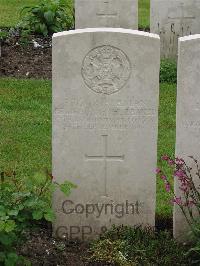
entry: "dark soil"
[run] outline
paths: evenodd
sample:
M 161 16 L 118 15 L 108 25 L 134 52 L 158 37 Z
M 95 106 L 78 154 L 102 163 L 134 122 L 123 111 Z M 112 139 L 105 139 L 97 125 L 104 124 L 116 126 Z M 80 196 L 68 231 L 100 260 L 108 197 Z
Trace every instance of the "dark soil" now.
M 47 228 L 42 228 L 38 230 L 32 231 L 26 236 L 27 240 L 22 246 L 18 247 L 18 254 L 24 256 L 30 261 L 32 266 L 82 266 L 115 266 L 114 264 L 110 264 L 102 262 L 91 262 L 87 261 L 89 245 L 85 243 L 72 242 L 66 241 L 60 241 L 53 238 L 51 229 Z
M 156 217 L 155 226 L 157 231 L 167 230 L 171 232 L 172 234 L 173 232 L 173 218 L 171 217 L 165 217 L 158 215 L 156 215 Z
M 51 226 L 47 226 L 46 224 L 42 224 L 39 229 L 30 232 L 26 237 L 27 239 L 23 245 L 18 248 L 18 253 L 26 258 L 30 261 L 32 266 L 86 266 L 116 266 L 116 265 L 103 262 L 90 262 L 85 258 L 89 258 L 89 244 L 73 241 L 61 241 L 52 237 L 52 231 Z M 156 220 L 156 230 L 166 230 L 172 231 L 172 219 L 157 217 Z
M 52 58 L 51 37 L 45 37 L 47 38 L 36 36 L 30 36 L 28 41 L 25 41 L 25 44 L 21 44 L 23 40 L 19 36 L 19 32 L 15 31 L 17 32 L 12 33 L 8 39 L 2 43 L 2 55 L 0 58 L 0 77 L 5 77 L 28 78 L 47 79 L 51 79 L 52 75 Z M 33 41 L 35 41 L 42 46 L 35 48 L 34 47 Z M 1 29 L 8 32 L 10 29 Z M 146 31 L 149 31 L 149 29 L 142 29 Z
M 42 40 L 42 44 L 38 43 L 41 46 L 34 48 L 33 40 L 32 40 L 25 44 L 19 44 L 16 39 L 9 41 L 3 42 L 1 50 L 2 50 L 2 55 L 0 58 L 0 77 L 5 77 L 28 78 L 51 79 L 52 60 L 51 57 L 51 38 L 47 39 Z

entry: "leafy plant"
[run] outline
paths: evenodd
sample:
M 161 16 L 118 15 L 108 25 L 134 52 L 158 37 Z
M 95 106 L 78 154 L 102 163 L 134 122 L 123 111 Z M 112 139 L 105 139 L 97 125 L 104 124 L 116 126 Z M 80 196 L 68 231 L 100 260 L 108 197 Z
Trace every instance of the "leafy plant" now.
M 117 227 L 113 226 L 113 228 L 105 233 L 101 238 L 95 241 L 91 245 L 89 255 L 89 262 L 108 262 L 112 264 L 110 265 L 116 264 L 120 266 L 151 265 L 190 265 L 189 257 L 184 256 L 185 251 L 184 247 L 176 243 L 174 239 L 171 236 L 169 232 L 155 232 L 152 228 L 132 227 L 123 226 Z
M 191 257 L 192 259 L 191 264 L 194 265 L 200 265 L 200 218 L 198 218 L 192 225 L 193 228 L 192 229 L 189 235 L 192 242 L 192 245 L 188 252 L 187 251 L 186 255 Z
M 76 186 L 67 181 L 60 185 L 57 183 L 52 181 L 52 176 L 48 172 L 45 174 L 36 174 L 30 179 L 18 177 L 15 171 L 9 173 L 1 172 L 0 181 L 0 264 L 4 263 L 4 264 L 9 266 L 16 265 L 16 263 L 20 263 L 20 265 L 27 264 L 27 261 L 23 258 L 17 255 L 14 248 L 23 238 L 24 234 L 28 229 L 33 228 L 34 222 L 44 219 L 51 222 L 55 219 L 55 215 L 51 207 L 51 202 L 50 198 L 53 191 L 57 188 L 61 189 L 67 197 L 73 187 L 74 189 Z
M 182 196 L 175 195 L 173 187 L 170 183 L 169 179 L 161 169 L 157 169 L 157 173 L 159 177 L 163 180 L 165 187 L 166 191 L 171 194 L 172 204 L 177 204 L 180 208 L 182 212 L 185 217 L 187 222 L 191 229 L 193 229 L 192 224 L 196 222 L 196 218 L 194 215 L 194 211 L 196 210 L 200 219 L 200 192 L 199 188 L 195 183 L 192 168 L 186 164 L 185 160 L 181 158 L 175 158 L 175 160 L 164 154 L 161 159 L 167 163 L 173 170 L 174 168 L 173 174 L 179 183 L 179 187 L 181 192 L 182 192 Z M 200 179 L 200 170 L 198 162 L 194 157 L 190 156 L 194 163 L 196 168 L 194 172 L 196 176 Z
M 27 6 L 22 9 L 21 14 L 22 19 L 19 25 L 23 30 L 30 33 L 39 34 L 45 36 L 55 33 L 60 31 L 67 30 L 73 27 L 74 21 L 74 17 L 72 5 L 72 1 L 65 2 L 58 0 L 44 0 L 37 5 L 33 6 Z
M 164 154 L 161 159 L 167 163 L 173 170 L 174 179 L 175 177 L 179 185 L 179 188 L 181 192 L 181 196 L 177 196 L 174 192 L 173 186 L 170 184 L 169 177 L 161 169 L 157 169 L 157 173 L 159 177 L 163 180 L 166 191 L 171 195 L 171 200 L 172 204 L 178 205 L 182 212 L 190 228 L 190 239 L 192 240 L 191 244 L 192 246 L 187 253 L 187 255 L 191 255 L 193 259 L 191 263 L 200 265 L 200 188 L 198 183 L 194 180 L 200 180 L 200 169 L 198 161 L 192 156 L 188 157 L 192 159 L 195 169 L 191 168 L 185 161 L 184 159 L 180 158 L 175 158 L 175 160 Z
M 163 59 L 162 61 L 161 59 L 160 72 L 160 82 L 163 83 L 176 83 L 177 81 L 177 64 L 175 60 L 169 59 Z

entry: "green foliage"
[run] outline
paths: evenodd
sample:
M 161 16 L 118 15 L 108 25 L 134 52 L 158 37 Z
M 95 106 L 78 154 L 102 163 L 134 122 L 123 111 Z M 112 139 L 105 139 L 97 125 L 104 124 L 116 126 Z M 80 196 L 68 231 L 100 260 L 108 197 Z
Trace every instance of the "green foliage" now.
M 0 41 L 2 41 L 8 38 L 9 34 L 8 32 L 0 30 Z
M 21 265 L 27 264 L 24 258 L 17 256 L 14 248 L 22 239 L 25 231 L 33 227 L 34 221 L 45 219 L 47 221 L 51 222 L 55 219 L 55 215 L 51 207 L 50 198 L 53 191 L 57 188 L 61 189 L 67 197 L 73 187 L 74 189 L 76 186 L 69 182 L 65 181 L 65 183 L 60 185 L 57 183 L 52 181 L 52 175 L 47 172 L 44 174 L 36 174 L 30 178 L 26 178 L 18 177 L 15 171 L 7 173 L 1 171 L 0 184 L 0 259 L 0 264 L 3 263 L 10 266 L 14 265 L 20 261 Z M 68 188 L 63 190 L 63 186 Z
M 138 3 L 139 8 L 138 11 L 139 18 L 138 16 L 139 22 L 139 29 L 142 30 L 148 30 L 149 32 L 150 26 L 150 0 L 139 0 Z
M 19 25 L 24 31 L 35 34 L 39 34 L 45 36 L 50 35 L 56 32 L 58 32 L 72 28 L 74 24 L 74 13 L 72 5 L 72 1 L 64 2 L 60 0 L 44 0 L 37 5 L 24 7 L 21 12 L 22 19 Z
M 126 242 L 121 240 L 116 239 L 112 241 L 109 239 L 103 239 L 100 241 L 94 242 L 92 245 L 90 252 L 91 252 L 91 256 L 89 259 L 89 261 L 94 262 L 94 261 L 98 262 L 102 262 L 106 263 L 107 262 L 111 264 L 116 264 L 122 266 L 129 266 L 131 265 L 131 261 L 121 252 L 125 249 Z
M 30 34 L 29 30 L 25 30 L 25 29 L 21 31 L 19 42 L 21 46 L 22 45 L 24 47 L 28 46 L 28 45 L 30 41 Z
M 171 59 L 163 59 L 162 61 L 161 59 L 160 74 L 160 82 L 163 83 L 176 83 L 177 81 L 177 65 L 176 61 L 175 61 Z
M 195 223 L 193 223 L 191 232 L 190 232 L 189 236 L 191 240 L 191 247 L 187 253 L 185 254 L 188 256 L 192 258 L 191 266 L 192 265 L 200 265 L 200 218 L 198 218 Z
M 148 228 L 143 229 L 140 227 L 135 228 L 125 227 L 114 227 L 104 234 L 101 239 L 93 242 L 90 249 L 90 254 L 89 261 L 92 262 L 107 262 L 115 264 L 122 266 L 143 265 L 186 265 L 190 265 L 190 259 L 184 256 L 185 250 L 182 246 L 178 245 L 168 232 L 163 232 L 155 233 L 152 229 Z
M 176 84 L 168 84 L 160 84 L 160 95 L 159 114 L 159 118 L 158 141 L 158 159 L 164 154 L 169 154 L 172 158 L 175 153 L 175 138 L 176 134 L 175 130 L 176 126 Z M 159 216 L 166 217 L 172 217 L 172 205 L 168 203 L 170 203 L 171 198 L 169 194 L 164 189 L 162 180 L 159 178 L 157 178 L 157 195 L 156 193 L 157 201 L 156 212 Z M 167 175 L 171 176 L 172 172 L 170 168 L 164 165 L 164 170 Z M 158 160 L 158 167 L 161 167 L 161 162 L 162 161 Z M 170 181 L 173 182 L 173 179 Z

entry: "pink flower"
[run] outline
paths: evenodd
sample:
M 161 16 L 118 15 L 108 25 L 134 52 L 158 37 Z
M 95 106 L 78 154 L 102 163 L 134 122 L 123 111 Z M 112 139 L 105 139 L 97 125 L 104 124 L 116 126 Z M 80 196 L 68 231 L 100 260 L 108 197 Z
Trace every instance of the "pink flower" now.
M 161 158 L 162 160 L 167 161 L 170 159 L 169 156 L 165 155 L 164 154 Z
M 176 197 L 173 199 L 173 203 L 175 203 L 179 205 L 183 205 L 181 197 Z
M 180 170 L 178 170 L 174 172 L 174 174 L 177 178 L 178 176 L 178 180 L 180 181 L 182 187 L 184 186 L 189 188 L 190 184 L 190 183 L 184 171 Z
M 180 184 L 187 186 L 185 185 L 189 186 L 189 182 L 187 181 L 185 177 L 179 177 L 178 180 L 182 183 Z
M 169 165 L 171 166 L 175 164 L 175 161 L 171 159 L 169 159 L 168 162 Z
M 182 166 L 184 164 L 184 160 L 180 158 L 175 158 L 175 161 L 177 165 Z
M 160 174 L 161 173 L 161 169 L 157 168 L 156 170 L 156 174 Z
M 167 178 L 164 174 L 163 176 L 162 174 L 161 179 L 165 181 L 166 179 L 167 181 Z
M 168 192 L 170 192 L 171 188 L 169 183 L 167 181 L 165 184 L 165 190 Z
M 179 169 L 180 170 L 175 171 L 174 174 L 175 176 L 180 177 L 184 177 L 185 175 L 184 171 Z

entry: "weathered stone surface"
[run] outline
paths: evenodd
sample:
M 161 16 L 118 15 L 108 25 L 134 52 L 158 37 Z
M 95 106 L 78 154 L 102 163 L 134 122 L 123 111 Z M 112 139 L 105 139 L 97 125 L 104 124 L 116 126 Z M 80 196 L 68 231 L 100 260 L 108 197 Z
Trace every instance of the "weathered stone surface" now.
M 200 35 L 191 35 L 193 36 L 184 37 L 179 39 L 178 76 L 177 101 L 176 135 L 176 156 L 183 158 L 192 169 L 192 174 L 196 182 L 198 178 L 194 176 L 197 171 L 196 166 L 193 160 L 192 160 L 187 156 L 192 156 L 200 162 L 200 92 L 199 88 L 200 78 Z M 179 207 L 175 204 L 174 213 L 174 236 L 179 239 L 184 240 L 188 238 L 188 228 L 185 217 L 183 215 Z M 175 178 L 175 193 L 178 197 L 182 195 L 182 200 L 185 201 L 183 195 L 180 190 L 180 182 Z
M 78 237 L 82 239 L 94 238 L 106 228 L 110 227 L 114 224 L 118 225 L 123 224 L 127 225 L 146 224 L 154 225 L 155 219 L 156 181 L 155 175 L 157 146 L 157 133 L 159 81 L 160 43 L 157 35 L 136 31 L 121 29 L 102 28 L 71 31 L 54 34 L 53 41 L 53 174 L 58 182 L 69 180 L 78 186 L 72 193 L 69 198 L 65 198 L 61 192 L 56 191 L 53 202 L 57 217 L 54 227 L 54 233 L 59 237 L 66 233 L 68 238 Z
M 200 1 L 192 0 L 151 0 L 151 24 L 150 28 L 152 33 L 156 33 L 160 35 L 161 41 L 161 58 L 177 58 L 178 44 L 178 38 L 184 36 L 193 34 L 200 33 Z
M 138 0 L 80 0 L 75 0 L 75 25 L 76 29 L 81 28 L 86 28 L 109 27 L 122 28 L 133 29 L 138 29 Z

